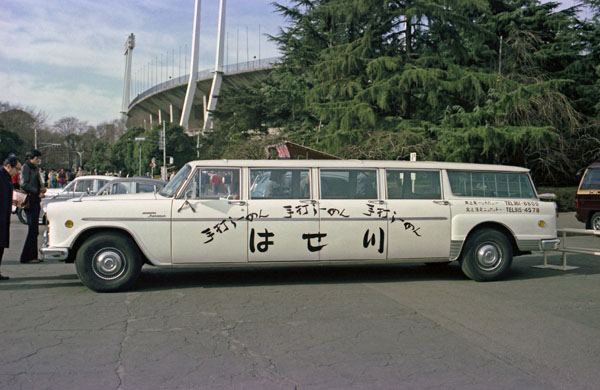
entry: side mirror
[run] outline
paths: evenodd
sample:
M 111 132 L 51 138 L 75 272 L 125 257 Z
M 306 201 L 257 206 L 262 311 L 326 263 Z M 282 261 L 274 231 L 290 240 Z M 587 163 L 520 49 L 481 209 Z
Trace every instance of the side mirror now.
M 556 195 L 552 193 L 543 193 L 538 195 L 539 199 L 545 201 L 552 201 L 556 200 Z

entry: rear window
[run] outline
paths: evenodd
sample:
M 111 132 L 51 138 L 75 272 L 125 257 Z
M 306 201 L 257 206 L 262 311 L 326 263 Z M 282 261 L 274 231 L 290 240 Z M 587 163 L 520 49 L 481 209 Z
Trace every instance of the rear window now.
M 596 189 L 600 189 L 600 169 L 588 169 L 585 174 L 580 185 L 580 189 L 585 190 Z
M 460 171 L 448 171 L 448 175 L 450 182 L 452 193 L 457 196 L 474 197 L 481 197 L 522 198 L 536 198 L 535 193 L 528 174 L 522 173 L 486 172 Z

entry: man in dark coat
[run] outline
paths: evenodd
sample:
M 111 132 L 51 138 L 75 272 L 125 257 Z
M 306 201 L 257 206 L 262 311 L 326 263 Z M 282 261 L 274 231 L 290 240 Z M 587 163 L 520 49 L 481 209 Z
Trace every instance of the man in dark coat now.
M 11 219 L 12 203 L 13 187 L 11 177 L 18 173 L 18 172 L 21 167 L 21 163 L 17 157 L 11 156 L 4 161 L 3 167 L 0 168 L 0 265 L 2 260 L 4 249 L 9 247 L 10 219 Z M 0 280 L 6 280 L 10 277 L 0 275 Z
M 39 263 L 43 261 L 38 259 L 38 244 L 40 203 L 45 189 L 42 184 L 38 167 L 41 162 L 41 153 L 35 149 L 27 153 L 26 158 L 26 162 L 22 169 L 22 179 L 21 188 L 29 194 L 29 208 L 25 209 L 28 225 L 28 232 L 20 258 L 20 263 Z

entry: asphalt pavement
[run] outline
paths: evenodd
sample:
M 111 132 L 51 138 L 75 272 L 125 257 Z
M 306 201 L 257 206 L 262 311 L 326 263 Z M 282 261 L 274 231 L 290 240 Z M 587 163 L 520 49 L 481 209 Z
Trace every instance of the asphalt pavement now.
M 600 381 L 600 257 L 569 254 L 568 263 L 580 268 L 567 271 L 533 268 L 543 262 L 541 254 L 516 258 L 509 276 L 501 282 L 477 283 L 466 278 L 457 265 L 441 266 L 414 265 L 359 267 L 320 267 L 250 270 L 161 270 L 145 266 L 134 291 L 99 295 L 82 286 L 72 264 L 49 261 L 37 265 L 17 263 L 27 229 L 14 218 L 11 230 L 11 246 L 5 253 L 0 271 L 12 279 L 0 282 L 0 389 L 420 389 L 593 389 Z M 582 227 L 570 213 L 559 216 L 559 227 Z M 578 246 L 600 246 L 600 239 L 593 237 L 569 239 Z M 550 263 L 560 264 L 560 253 L 550 255 Z

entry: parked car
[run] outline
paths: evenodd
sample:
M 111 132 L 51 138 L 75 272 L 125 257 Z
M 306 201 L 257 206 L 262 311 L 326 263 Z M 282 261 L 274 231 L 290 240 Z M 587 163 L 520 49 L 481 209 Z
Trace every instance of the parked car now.
M 47 205 L 51 203 L 64 201 L 69 199 L 96 194 L 101 187 L 117 178 L 112 176 L 90 175 L 75 178 L 75 179 L 63 188 L 56 189 L 54 188 L 48 188 L 44 197 L 41 201 L 41 207 L 39 221 L 40 224 L 46 224 L 46 214 Z M 22 223 L 27 224 L 25 213 L 23 209 L 18 209 L 17 212 L 19 219 Z
M 144 263 L 167 268 L 196 268 L 200 266 L 245 265 L 257 266 L 347 263 L 358 264 L 423 263 L 444 263 L 459 261 L 463 272 L 475 281 L 499 280 L 506 275 L 515 256 L 556 248 L 560 241 L 556 235 L 556 207 L 549 194 L 538 195 L 527 169 L 508 166 L 452 163 L 393 161 L 297 160 L 212 160 L 191 162 L 185 165 L 159 193 L 132 194 L 127 196 L 88 197 L 49 205 L 47 212 L 50 223 L 40 251 L 42 258 L 74 262 L 79 277 L 86 286 L 95 291 L 117 291 L 133 287 Z
M 146 177 L 133 177 L 131 178 L 118 178 L 109 182 L 99 189 L 96 195 L 99 196 L 107 195 L 126 194 L 153 192 L 159 192 L 167 183 L 166 181 L 158 179 L 154 179 Z
M 581 178 L 576 197 L 576 219 L 586 224 L 586 229 L 600 230 L 600 161 L 596 161 L 586 168 Z

